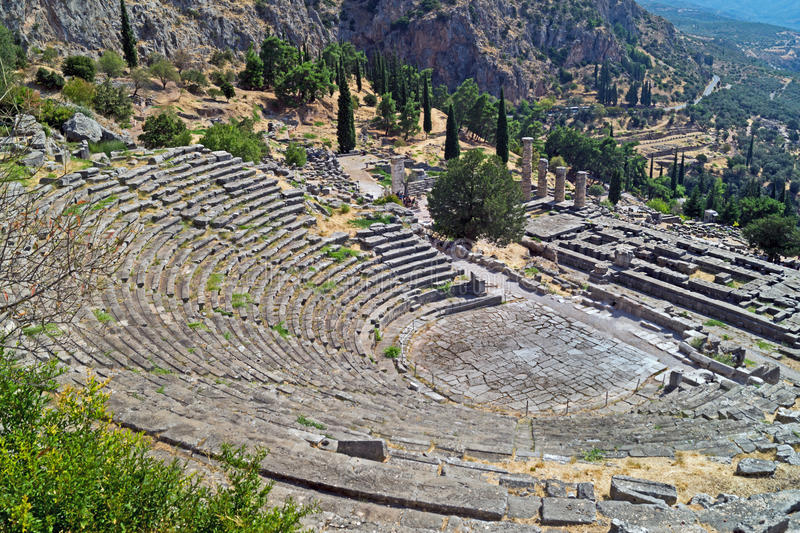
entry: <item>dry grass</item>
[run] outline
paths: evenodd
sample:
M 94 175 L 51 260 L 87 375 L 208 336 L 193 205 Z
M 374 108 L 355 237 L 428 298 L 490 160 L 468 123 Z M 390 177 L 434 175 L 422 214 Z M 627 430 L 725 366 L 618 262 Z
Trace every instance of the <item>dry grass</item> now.
M 315 212 L 314 215 L 317 220 L 317 227 L 315 232 L 321 236 L 326 237 L 336 232 L 343 232 L 347 233 L 352 237 L 354 237 L 358 228 L 349 224 L 350 221 L 361 216 L 353 210 L 346 214 L 342 214 L 341 212 L 334 210 L 332 216 L 325 216 Z
M 496 258 L 512 268 L 519 269 L 524 268 L 530 258 L 530 254 L 528 249 L 519 244 L 513 243 L 504 247 L 500 247 L 484 240 L 480 240 L 476 245 L 477 249 L 483 252 L 484 255 Z
M 708 282 L 713 283 L 715 279 L 715 276 L 701 270 L 698 270 L 689 277 L 695 279 L 700 279 Z
M 594 482 L 597 495 L 604 498 L 609 498 L 611 477 L 615 475 L 626 475 L 673 484 L 678 488 L 679 501 L 688 502 L 695 494 L 703 492 L 714 496 L 723 492 L 746 497 L 755 494 L 792 488 L 800 486 L 800 467 L 780 464 L 774 478 L 744 478 L 733 475 L 738 459 L 729 464 L 718 463 L 701 454 L 693 452 L 678 452 L 675 458 L 633 458 L 604 460 L 597 464 L 578 462 L 563 464 L 535 459 L 524 462 L 506 463 L 499 465 L 515 473 L 526 473 L 541 479 L 558 479 L 565 482 Z M 773 459 L 775 454 L 755 453 L 739 456 Z

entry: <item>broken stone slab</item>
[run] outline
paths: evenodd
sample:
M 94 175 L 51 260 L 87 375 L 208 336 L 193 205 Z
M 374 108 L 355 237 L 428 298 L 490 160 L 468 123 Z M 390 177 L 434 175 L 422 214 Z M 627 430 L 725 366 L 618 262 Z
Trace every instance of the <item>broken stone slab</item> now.
M 538 516 L 539 514 L 542 503 L 542 498 L 535 496 L 528 496 L 522 497 L 509 494 L 508 499 L 508 504 L 507 517 L 510 519 L 530 519 Z
M 338 443 L 337 452 L 354 457 L 358 457 L 375 461 L 382 462 L 389 458 L 388 450 L 385 441 L 381 439 L 373 439 L 369 440 L 340 440 Z
M 699 521 L 712 527 L 720 533 L 733 533 L 737 531 L 787 531 L 788 522 L 783 526 L 784 520 L 788 520 L 789 515 L 800 510 L 800 490 L 793 489 L 772 493 L 758 494 L 745 499 L 739 499 L 714 505 L 710 509 L 696 513 Z M 772 524 L 771 529 L 763 528 L 767 524 Z
M 102 129 L 99 123 L 79 112 L 71 118 L 62 125 L 62 130 L 69 142 L 79 142 L 85 140 L 96 142 L 100 141 L 102 137 Z
M 36 150 L 34 150 L 21 159 L 20 163 L 26 167 L 35 168 L 41 167 L 43 165 L 45 156 L 44 152 Z
M 624 521 L 617 519 L 613 519 L 608 533 L 650 533 L 648 529 L 638 526 L 632 525 Z
M 634 526 L 643 528 L 650 533 L 671 533 L 675 532 L 698 533 L 706 533 L 705 529 L 698 525 L 695 513 L 687 508 L 670 508 L 663 505 L 643 504 L 633 504 L 629 502 L 608 500 L 598 502 L 597 509 L 600 514 L 606 517 L 623 522 L 630 527 Z
M 743 458 L 738 463 L 736 471 L 736 475 L 746 477 L 771 477 L 774 475 L 777 466 L 775 462 L 756 458 Z
M 625 501 L 638 504 L 655 504 L 661 501 L 673 506 L 677 501 L 677 491 L 675 486 L 663 483 L 620 475 L 612 476 L 610 494 L 611 499 Z
M 542 500 L 541 517 L 541 523 L 545 525 L 563 526 L 572 525 L 590 524 L 594 523 L 596 516 L 596 507 L 594 502 L 588 500 L 569 498 L 559 498 L 547 497 Z
M 776 414 L 775 421 L 782 423 L 800 423 L 800 411 L 795 411 L 784 408 L 779 408 Z
M 577 483 L 576 492 L 577 498 L 595 501 L 596 497 L 595 496 L 594 484 L 590 482 Z
M 800 465 L 800 454 L 794 451 L 793 447 L 788 444 L 781 444 L 776 447 L 776 459 L 780 462 L 786 463 L 792 465 Z

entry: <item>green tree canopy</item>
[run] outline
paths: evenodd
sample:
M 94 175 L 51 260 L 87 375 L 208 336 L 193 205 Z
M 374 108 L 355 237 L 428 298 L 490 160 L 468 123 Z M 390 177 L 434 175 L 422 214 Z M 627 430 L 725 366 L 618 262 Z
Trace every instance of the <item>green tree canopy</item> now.
M 354 149 L 356 145 L 356 135 L 354 121 L 354 113 L 353 102 L 346 76 L 342 73 L 340 67 L 339 78 L 340 82 L 339 91 L 337 121 L 337 138 L 340 153 L 348 153 Z
M 388 135 L 390 131 L 396 127 L 396 105 L 391 93 L 386 93 L 381 96 L 381 99 L 377 107 L 377 115 L 381 118 L 381 122 L 386 130 L 386 135 Z
M 224 150 L 237 157 L 241 157 L 244 161 L 260 162 L 262 158 L 268 154 L 269 148 L 264 142 L 260 134 L 253 131 L 253 122 L 249 118 L 239 121 L 233 119 L 228 123 L 217 123 L 209 127 L 199 143 L 211 150 Z
M 758 248 L 766 254 L 770 261 L 777 261 L 780 256 L 794 256 L 800 252 L 800 233 L 796 226 L 796 217 L 785 217 L 778 215 L 771 215 L 753 221 L 743 229 L 743 234 L 751 246 Z
M 330 74 L 324 64 L 309 62 L 305 62 L 290 68 L 287 72 L 278 74 L 275 84 L 275 93 L 285 105 L 298 106 L 313 102 L 324 95 L 331 84 L 330 79 Z
M 261 89 L 264 85 L 264 65 L 262 59 L 255 51 L 251 42 L 246 55 L 245 69 L 239 75 L 239 82 L 242 87 L 246 89 L 257 90 Z
M 428 196 L 428 204 L 434 223 L 433 230 L 452 238 L 464 238 L 472 240 L 484 238 L 501 245 L 518 241 L 524 233 L 525 220 L 521 190 L 502 161 L 495 156 L 488 157 L 479 150 L 471 150 L 460 157 L 449 161 L 446 173 L 438 178 Z
M 180 80 L 180 76 L 175 66 L 170 61 L 162 57 L 157 59 L 151 64 L 149 69 L 151 74 L 160 80 L 164 89 L 166 89 L 167 84 L 170 80 L 176 83 Z
M 188 145 L 191 141 L 191 135 L 183 121 L 176 115 L 173 112 L 170 111 L 148 116 L 143 127 L 143 133 L 139 136 L 139 140 L 147 149 Z
M 121 56 L 112 50 L 105 50 L 97 62 L 98 69 L 108 77 L 118 77 L 123 73 L 126 63 Z
M 414 100 L 409 99 L 400 111 L 399 124 L 399 128 L 406 140 L 420 131 L 419 120 L 419 111 Z

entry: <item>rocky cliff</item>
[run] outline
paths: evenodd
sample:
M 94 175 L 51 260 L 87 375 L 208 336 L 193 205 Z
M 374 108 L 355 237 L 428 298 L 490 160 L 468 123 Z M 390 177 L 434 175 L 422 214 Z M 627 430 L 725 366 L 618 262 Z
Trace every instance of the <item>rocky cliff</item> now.
M 636 42 L 658 60 L 668 63 L 686 55 L 680 53 L 681 41 L 671 24 L 642 10 L 633 0 L 558 0 L 507 2 L 497 0 L 251 0 L 127 0 L 142 53 L 159 52 L 168 55 L 181 47 L 202 54 L 214 48 L 243 50 L 252 42 L 258 43 L 268 33 L 276 33 L 298 44 L 307 42 L 312 51 L 335 39 L 350 40 L 360 48 L 398 54 L 401 58 L 421 68 L 433 68 L 435 83 L 446 83 L 451 89 L 469 76 L 475 78 L 481 88 L 497 94 L 501 85 L 512 100 L 544 94 L 559 67 L 571 68 L 605 59 L 619 60 L 628 53 L 626 42 Z M 26 43 L 40 46 L 56 42 L 91 51 L 119 47 L 119 6 L 116 0 L 44 0 L 36 3 L 23 0 L 0 0 L 2 23 L 19 32 Z

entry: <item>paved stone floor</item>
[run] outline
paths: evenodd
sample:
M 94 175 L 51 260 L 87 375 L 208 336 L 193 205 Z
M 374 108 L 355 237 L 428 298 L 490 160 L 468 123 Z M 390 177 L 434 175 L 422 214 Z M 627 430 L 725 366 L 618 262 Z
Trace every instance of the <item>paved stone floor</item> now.
M 633 394 L 637 383 L 666 368 L 656 358 L 636 348 L 601 334 L 586 324 L 565 319 L 546 306 L 530 301 L 519 301 L 500 306 L 453 315 L 437 321 L 415 336 L 410 347 L 409 358 L 422 378 L 434 382 L 436 389 L 464 402 L 489 405 L 519 411 L 525 411 L 527 400 L 529 412 L 565 412 L 569 403 L 569 412 L 604 406 L 607 391 L 611 402 Z

